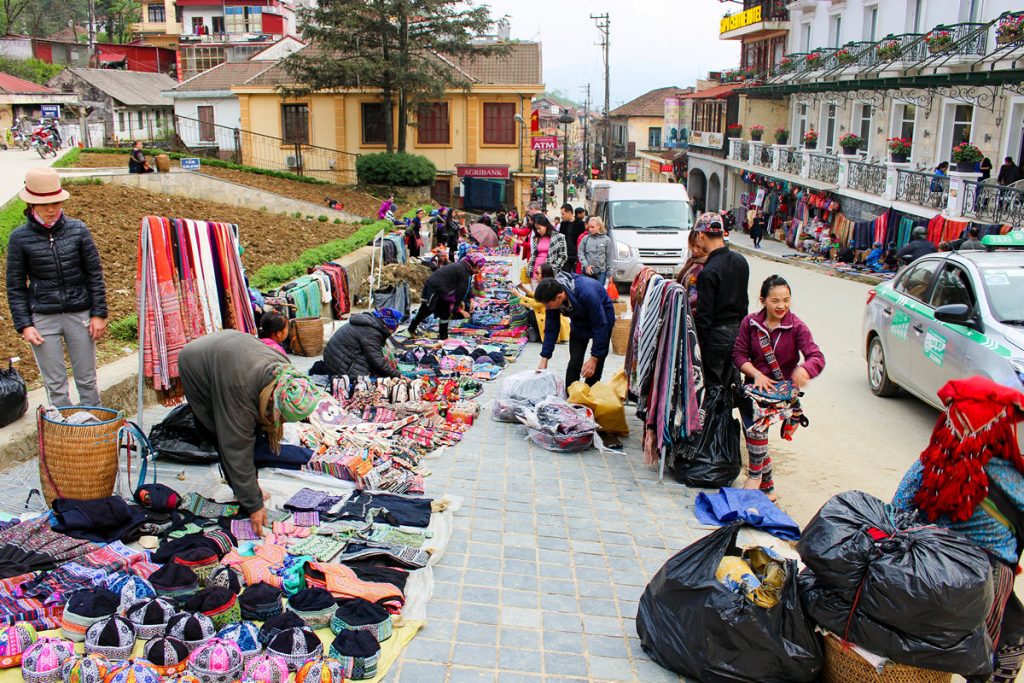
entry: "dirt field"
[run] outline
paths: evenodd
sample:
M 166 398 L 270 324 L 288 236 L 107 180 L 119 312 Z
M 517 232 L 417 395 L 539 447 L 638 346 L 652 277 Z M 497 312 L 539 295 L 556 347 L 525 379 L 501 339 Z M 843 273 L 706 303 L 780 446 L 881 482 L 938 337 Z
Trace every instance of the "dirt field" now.
M 266 264 L 291 261 L 306 249 L 352 234 L 358 226 L 301 220 L 252 210 L 240 209 L 210 202 L 150 193 L 137 189 L 111 185 L 70 185 L 72 198 L 64 205 L 68 215 L 84 221 L 90 228 L 101 254 L 107 291 L 110 323 L 136 311 L 135 284 L 137 241 L 141 218 L 147 214 L 238 223 L 244 249 L 243 262 L 248 273 L 254 272 Z M 18 369 L 33 386 L 38 386 L 38 373 L 28 344 L 22 341 L 11 326 L 4 282 L 6 258 L 0 264 L 0 329 L 0 347 L 6 355 L 20 355 L 23 360 Z M 124 353 L 124 343 L 107 338 L 101 344 L 101 360 L 109 360 Z
M 365 217 L 376 218 L 381 199 L 345 186 L 330 184 L 326 185 L 306 183 L 288 179 L 277 178 L 248 172 L 209 166 L 204 166 L 201 171 L 206 174 L 258 189 L 321 205 L 325 205 L 325 198 L 329 197 L 343 204 L 344 210 Z M 127 166 L 128 154 L 123 155 L 90 153 L 81 155 L 76 166 L 90 168 Z

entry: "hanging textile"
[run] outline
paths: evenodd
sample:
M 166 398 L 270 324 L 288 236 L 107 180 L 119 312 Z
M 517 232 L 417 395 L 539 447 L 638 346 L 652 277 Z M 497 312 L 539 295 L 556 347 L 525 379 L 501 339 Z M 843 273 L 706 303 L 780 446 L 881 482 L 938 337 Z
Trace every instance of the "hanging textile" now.
M 238 248 L 237 226 L 230 224 L 147 216 L 142 219 L 138 249 L 136 287 L 144 332 L 143 361 L 143 375 L 165 406 L 179 403 L 183 396 L 178 371 L 178 355 L 185 344 L 194 339 L 221 329 L 234 329 L 253 334 L 256 328 Z M 142 300 L 142 283 L 146 284 L 146 297 Z
M 340 319 L 351 311 L 351 301 L 348 278 L 346 269 L 338 263 L 329 262 L 316 267 L 315 271 L 323 272 L 330 281 L 332 311 L 336 319 Z
M 279 290 L 278 294 L 287 296 L 288 300 L 295 306 L 295 318 L 320 317 L 321 312 L 322 294 L 321 286 L 318 278 L 307 275 L 285 285 Z

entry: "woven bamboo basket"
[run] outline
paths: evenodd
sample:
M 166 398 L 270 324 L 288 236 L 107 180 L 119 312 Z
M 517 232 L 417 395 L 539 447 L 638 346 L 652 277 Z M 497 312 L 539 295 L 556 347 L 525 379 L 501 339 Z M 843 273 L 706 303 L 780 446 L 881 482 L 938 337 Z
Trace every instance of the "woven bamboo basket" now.
M 628 346 L 631 326 L 631 320 L 626 318 L 617 318 L 614 324 L 611 336 L 611 340 L 613 352 L 618 355 L 625 355 Z
M 293 332 L 291 350 L 294 354 L 309 357 L 315 357 L 322 353 L 324 346 L 324 329 L 322 319 L 318 317 L 308 317 L 290 320 Z
M 896 663 L 888 663 L 880 674 L 854 651 L 845 648 L 839 638 L 833 635 L 825 636 L 825 650 L 824 665 L 820 680 L 824 683 L 951 683 L 952 674 L 945 672 L 919 668 Z
M 170 173 L 170 159 L 168 155 L 164 154 L 159 154 L 154 157 L 154 161 L 157 171 L 161 173 Z
M 118 433 L 124 422 L 124 414 L 107 408 L 80 406 L 59 408 L 61 414 L 66 417 L 81 411 L 89 412 L 101 421 L 78 425 L 58 422 L 45 417 L 41 406 L 38 414 L 40 476 L 44 498 L 48 506 L 57 497 L 87 500 L 109 497 L 113 492 L 118 469 Z
M 628 307 L 628 302 L 620 302 L 616 301 L 618 302 L 613 302 L 613 306 L 615 314 L 617 317 L 625 313 Z

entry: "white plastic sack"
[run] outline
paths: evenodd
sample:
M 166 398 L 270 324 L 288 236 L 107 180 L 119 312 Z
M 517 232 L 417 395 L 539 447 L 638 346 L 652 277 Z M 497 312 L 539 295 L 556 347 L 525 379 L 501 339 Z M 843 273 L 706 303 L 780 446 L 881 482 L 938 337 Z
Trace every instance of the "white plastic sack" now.
M 492 419 L 502 422 L 517 422 L 517 415 L 521 410 L 534 406 L 543 400 L 551 398 L 561 398 L 565 396 L 564 381 L 551 370 L 529 371 L 514 374 L 505 378 L 492 405 Z

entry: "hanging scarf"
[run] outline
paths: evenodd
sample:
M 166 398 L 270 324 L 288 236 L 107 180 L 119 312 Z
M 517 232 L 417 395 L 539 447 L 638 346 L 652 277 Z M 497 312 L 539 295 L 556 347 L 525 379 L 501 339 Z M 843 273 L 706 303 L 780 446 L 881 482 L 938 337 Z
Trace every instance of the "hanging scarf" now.
M 59 211 L 55 219 L 51 222 L 45 222 L 37 213 L 33 207 L 30 211 L 33 220 L 44 228 L 51 229 L 65 216 L 63 210 Z
M 945 514 L 955 521 L 967 521 L 988 495 L 989 479 L 984 467 L 992 457 L 1000 457 L 1011 463 L 1019 472 L 1024 473 L 1024 460 L 1017 441 L 1017 423 L 1024 419 L 1024 394 L 982 377 L 948 381 L 937 393 L 947 408 L 935 426 L 929 445 L 919 457 L 923 467 L 922 484 L 914 500 L 915 505 L 932 521 Z

